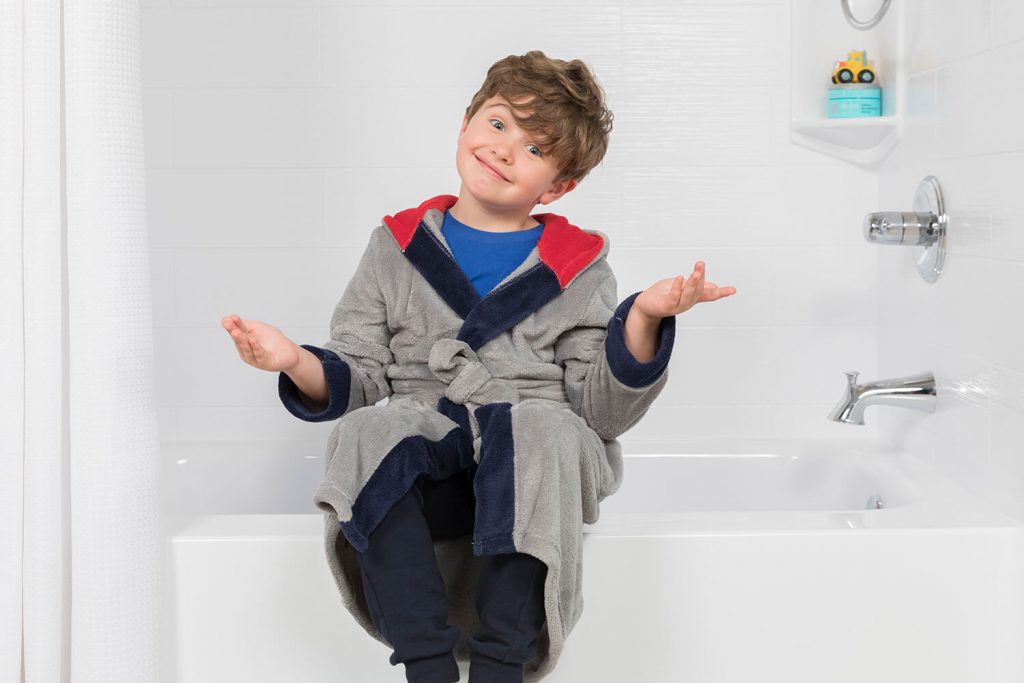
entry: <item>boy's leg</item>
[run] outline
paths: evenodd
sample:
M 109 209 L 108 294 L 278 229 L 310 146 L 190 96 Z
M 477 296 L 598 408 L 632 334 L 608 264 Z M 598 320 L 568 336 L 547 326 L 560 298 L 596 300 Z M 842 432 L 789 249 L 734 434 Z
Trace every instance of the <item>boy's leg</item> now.
M 420 488 L 421 476 L 404 497 L 393 506 L 370 535 L 366 551 L 357 555 L 361 570 L 368 607 L 374 623 L 395 650 L 390 659 L 392 665 L 404 663 L 409 683 L 452 683 L 460 678 L 453 651 L 460 637 L 459 628 L 447 624 L 448 604 L 444 583 L 435 560 L 433 542 L 423 511 L 423 496 Z
M 461 471 L 455 475 L 442 480 L 431 480 L 424 477 L 420 479 L 424 503 L 423 512 L 432 535 L 437 538 L 457 537 L 474 533 L 475 499 L 473 488 L 473 482 L 476 466 Z
M 530 555 L 519 553 L 484 556 L 476 594 L 476 607 L 480 623 L 480 630 L 467 640 L 471 655 L 469 683 L 523 683 L 523 666 L 536 656 L 538 636 L 545 620 L 544 587 L 548 567 L 542 561 Z

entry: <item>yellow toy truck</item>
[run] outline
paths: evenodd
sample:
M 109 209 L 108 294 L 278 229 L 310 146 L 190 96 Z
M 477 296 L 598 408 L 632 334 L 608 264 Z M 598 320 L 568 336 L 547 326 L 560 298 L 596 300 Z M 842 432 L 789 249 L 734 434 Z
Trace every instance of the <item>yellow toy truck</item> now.
M 848 52 L 848 60 L 835 62 L 832 74 L 832 82 L 836 84 L 865 83 L 874 83 L 876 76 L 873 65 L 868 62 L 866 50 Z

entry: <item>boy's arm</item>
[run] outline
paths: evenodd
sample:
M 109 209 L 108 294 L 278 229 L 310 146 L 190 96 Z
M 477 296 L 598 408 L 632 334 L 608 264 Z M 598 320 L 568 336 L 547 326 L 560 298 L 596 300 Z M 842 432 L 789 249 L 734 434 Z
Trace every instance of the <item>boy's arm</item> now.
M 562 334 L 556 342 L 555 361 L 565 367 L 563 381 L 571 406 L 603 440 L 615 439 L 629 429 L 644 415 L 667 381 L 667 367 L 674 344 L 675 330 L 675 316 L 662 318 L 655 334 L 656 341 L 653 358 L 642 363 L 630 352 L 625 340 L 625 323 L 631 306 L 639 291 L 616 303 L 616 280 L 608 267 L 606 273 L 586 305 L 576 326 Z
M 319 356 L 310 351 L 306 345 L 299 345 L 298 351 L 299 359 L 295 366 L 285 372 L 298 389 L 298 395 L 305 406 L 317 413 L 328 405 L 329 398 L 329 391 L 324 370 Z
M 367 247 L 332 316 L 330 327 L 330 339 L 321 346 L 302 344 L 299 363 L 293 371 L 279 374 L 279 396 L 286 408 L 295 416 L 310 422 L 333 420 L 357 408 L 374 404 L 391 394 L 391 387 L 386 375 L 387 367 L 395 361 L 389 346 L 391 335 L 387 322 L 386 304 L 378 281 L 380 250 L 387 247 L 385 228 L 379 227 L 372 233 Z M 322 372 L 327 398 L 318 402 L 317 389 L 321 388 L 313 375 L 318 371 Z M 308 396 L 302 393 L 292 374 L 311 392 Z

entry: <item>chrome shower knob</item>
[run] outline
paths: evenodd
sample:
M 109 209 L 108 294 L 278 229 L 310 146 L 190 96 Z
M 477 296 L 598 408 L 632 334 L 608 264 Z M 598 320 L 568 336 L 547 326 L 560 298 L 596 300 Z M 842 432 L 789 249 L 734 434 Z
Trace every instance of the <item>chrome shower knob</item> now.
M 863 223 L 865 239 L 870 242 L 876 242 L 888 244 L 917 245 L 929 246 L 939 238 L 940 223 L 938 216 L 930 213 L 898 212 L 880 212 L 868 214 Z
M 915 194 L 912 212 L 880 212 L 867 214 L 863 223 L 864 236 L 867 241 L 882 244 L 902 245 L 918 247 L 915 259 L 918 272 L 926 282 L 935 283 L 943 270 L 946 251 L 945 243 L 948 229 L 948 217 L 945 210 L 943 195 L 938 180 L 933 176 L 927 176 L 920 183 Z

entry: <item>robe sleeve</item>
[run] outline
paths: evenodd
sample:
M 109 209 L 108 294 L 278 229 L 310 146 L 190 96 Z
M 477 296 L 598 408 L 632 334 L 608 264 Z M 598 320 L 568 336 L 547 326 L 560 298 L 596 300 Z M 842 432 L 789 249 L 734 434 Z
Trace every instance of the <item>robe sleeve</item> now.
M 384 228 L 380 227 L 373 232 L 354 274 L 336 306 L 330 322 L 330 340 L 319 346 L 304 344 L 300 345 L 320 359 L 328 389 L 328 402 L 326 406 L 314 406 L 309 398 L 305 397 L 287 374 L 279 373 L 279 397 L 290 413 L 305 421 L 316 422 L 333 420 L 357 408 L 374 404 L 393 393 L 385 372 L 394 361 L 390 346 L 391 332 L 388 326 L 386 304 L 379 282 L 380 249 L 386 248 Z
M 572 407 L 602 439 L 608 441 L 616 438 L 635 425 L 646 412 L 667 382 L 667 366 L 674 346 L 675 316 L 664 317 L 656 333 L 656 354 L 650 361 L 641 364 L 625 345 L 624 324 L 634 300 L 641 292 L 633 293 L 616 305 L 616 281 L 609 268 L 593 292 L 576 325 L 559 336 L 555 348 L 555 361 L 564 367 L 563 384 Z

